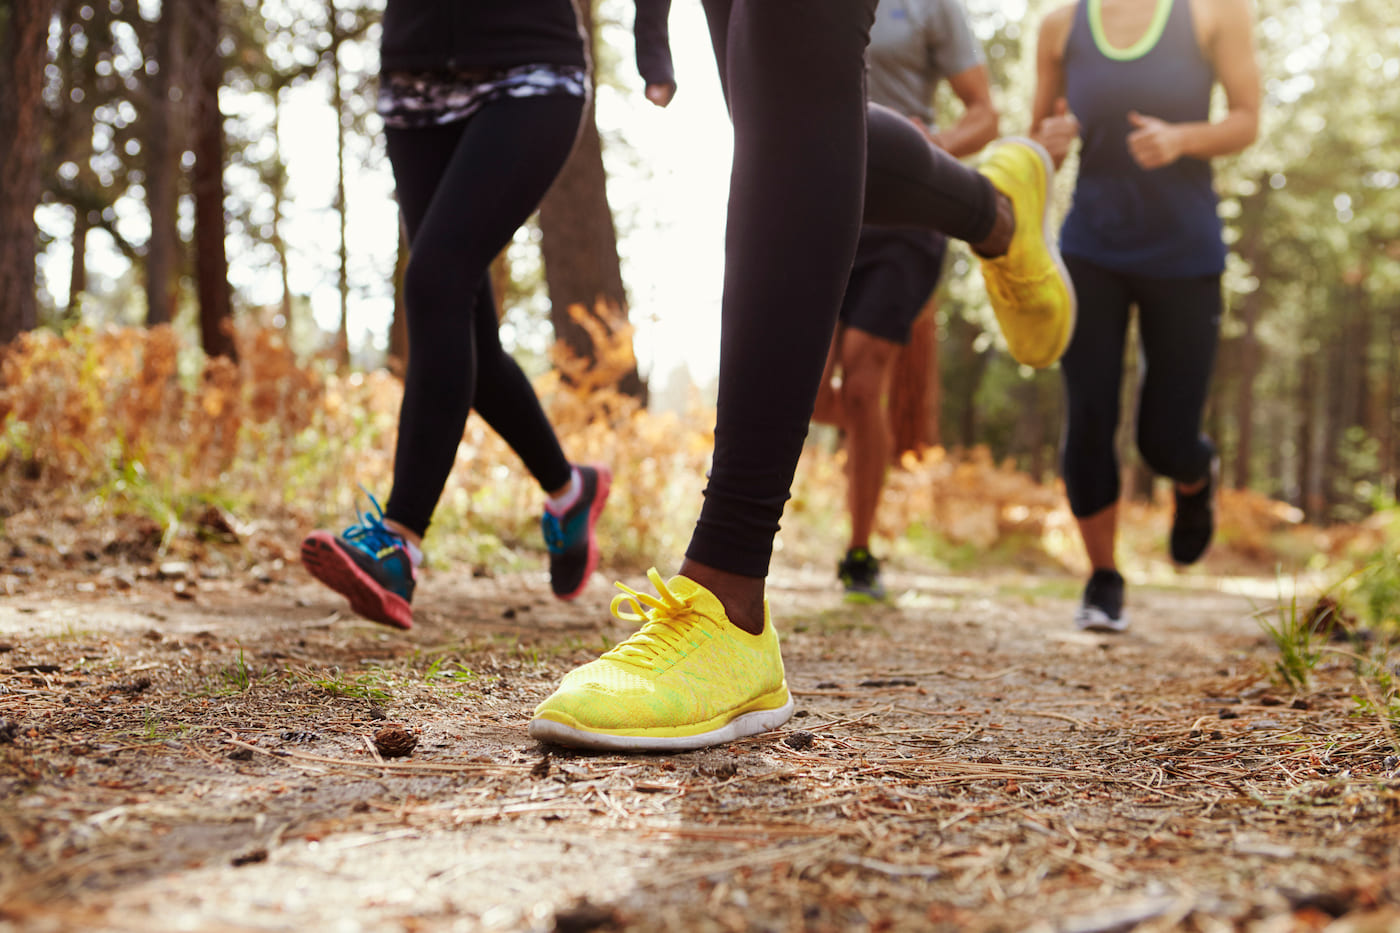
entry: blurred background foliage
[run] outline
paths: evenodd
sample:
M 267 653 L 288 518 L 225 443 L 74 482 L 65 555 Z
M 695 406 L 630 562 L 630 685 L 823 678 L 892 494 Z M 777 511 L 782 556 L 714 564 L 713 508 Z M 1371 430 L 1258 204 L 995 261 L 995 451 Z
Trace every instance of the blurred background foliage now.
M 396 283 L 406 251 L 401 239 L 396 264 L 354 254 L 347 219 L 389 190 L 352 191 L 345 180 L 365 166 L 382 168 L 382 141 L 373 108 L 379 4 L 347 0 L 12 0 L 0 12 L 7 79 L 38 78 L 39 120 L 0 129 L 0 166 L 9 178 L 33 169 L 38 178 L 37 277 L 21 250 L 0 255 L 0 282 L 30 282 L 29 290 L 0 288 L 0 339 L 10 342 L 2 404 L 6 469 L 109 491 L 142 475 L 173 495 L 234 500 L 280 483 L 279 505 L 312 499 L 317 520 L 344 515 L 354 498 L 343 477 L 387 478 L 396 373 L 405 353 Z M 1224 453 L 1227 484 L 1239 493 L 1237 541 L 1265 556 L 1270 534 L 1301 524 L 1357 526 L 1395 505 L 1400 472 L 1400 33 L 1390 0 L 1259 0 L 1256 35 L 1266 92 L 1259 142 L 1216 168 L 1232 253 L 1226 278 L 1227 312 L 1208 427 Z M 942 446 L 910 457 L 888 493 L 913 503 L 886 532 L 901 547 L 991 548 L 1024 532 L 1058 563 L 1075 565 L 1054 483 L 1061 411 L 1058 373 L 1021 369 L 1004 352 L 967 250 L 956 247 L 935 314 L 939 399 L 928 434 Z M 660 503 L 691 516 L 706 462 L 707 393 L 680 373 L 636 373 L 624 290 L 592 304 L 552 298 L 540 247 L 549 225 L 531 222 L 494 268 L 508 341 L 548 383 L 553 405 L 584 398 L 562 425 L 583 448 L 657 472 L 619 523 L 637 522 L 624 555 L 683 544 L 686 522 L 644 519 Z M 1037 22 L 1054 0 L 967 0 L 971 20 L 986 49 L 1004 132 L 1025 131 Z M 288 223 L 287 121 L 304 120 L 306 95 L 319 99 L 336 157 L 324 167 L 333 238 L 311 240 Z M 536 496 L 472 426 L 443 528 L 499 495 L 497 540 L 526 539 Z M 594 3 L 598 93 L 635 96 L 626 0 Z M 814 432 L 816 451 L 798 481 L 789 521 L 840 523 L 840 458 L 826 433 Z M 1151 525 L 1163 491 L 1135 460 L 1123 425 L 1128 494 Z M 395 307 L 368 341 L 352 340 L 349 309 L 367 297 Z M 624 137 L 605 129 L 598 156 L 612 173 L 636 161 Z M 603 216 L 621 240 L 659 235 L 633 210 Z M 992 517 L 945 507 L 972 474 Z M 311 316 L 309 292 L 329 288 L 338 296 L 339 318 L 330 326 Z M 1340 541 L 1309 537 L 1282 550 L 1325 553 Z M 24 220 L 11 186 L 0 215 Z M 294 253 L 312 264 L 311 280 L 292 274 Z M 658 426 L 669 408 L 682 432 L 670 437 Z M 198 434 L 234 414 L 225 436 Z M 1022 478 L 991 494 L 1006 469 Z M 510 473 L 509 495 L 486 487 Z M 39 43 L 25 42 L 34 22 L 45 24 Z M 685 465 L 656 459 L 685 451 Z M 128 366 L 120 381 L 102 367 Z M 585 192 L 605 210 L 606 192 Z M 623 432 L 612 442 L 589 431 Z M 560 357 L 556 337 L 575 345 Z

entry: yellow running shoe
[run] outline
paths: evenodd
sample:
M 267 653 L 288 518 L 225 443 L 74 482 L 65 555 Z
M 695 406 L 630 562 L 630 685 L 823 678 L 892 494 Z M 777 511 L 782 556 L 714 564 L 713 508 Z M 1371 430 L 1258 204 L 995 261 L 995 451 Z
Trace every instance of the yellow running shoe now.
M 1037 368 L 1048 367 L 1062 356 L 1074 329 L 1076 298 L 1050 227 L 1049 197 L 1054 168 L 1043 146 L 1029 139 L 1016 137 L 999 141 L 977 169 L 1012 203 L 1016 227 L 1009 249 L 1004 255 L 980 260 L 987 292 L 1010 352 L 1018 362 Z
M 667 584 L 653 567 L 647 574 L 661 598 L 643 594 L 617 582 L 623 593 L 613 598 L 611 611 L 619 620 L 644 623 L 638 632 L 597 659 L 565 675 L 556 691 L 536 708 L 528 733 L 536 739 L 579 748 L 621 751 L 683 751 L 719 744 L 779 727 L 790 718 L 795 707 L 787 688 L 778 640 L 765 603 L 764 633 L 754 636 L 732 625 L 716 596 L 685 576 L 676 576 Z

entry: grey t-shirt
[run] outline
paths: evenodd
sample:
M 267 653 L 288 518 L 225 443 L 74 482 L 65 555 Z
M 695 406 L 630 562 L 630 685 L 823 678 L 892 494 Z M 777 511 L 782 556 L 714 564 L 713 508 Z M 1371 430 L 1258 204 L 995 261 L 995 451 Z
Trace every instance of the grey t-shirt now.
M 958 74 L 984 62 L 981 46 L 972 34 L 962 0 L 879 0 L 867 55 L 869 96 L 871 100 L 906 115 L 919 117 L 932 128 L 934 115 L 932 104 L 937 84 L 944 78 Z

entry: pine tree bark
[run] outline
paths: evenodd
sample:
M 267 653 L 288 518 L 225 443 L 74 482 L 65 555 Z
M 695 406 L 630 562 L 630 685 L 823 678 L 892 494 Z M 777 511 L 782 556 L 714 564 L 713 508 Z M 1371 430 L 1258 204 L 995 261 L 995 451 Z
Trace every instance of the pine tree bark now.
M 391 373 L 401 377 L 406 373 L 409 352 L 406 304 L 404 298 L 404 281 L 410 256 L 406 230 L 401 217 L 399 225 L 399 235 L 394 277 L 394 305 L 388 333 L 387 359 L 386 364 Z
M 1323 511 L 1318 478 L 1320 473 L 1315 440 L 1318 429 L 1317 377 L 1315 363 L 1316 353 L 1304 352 L 1300 363 L 1296 402 L 1300 416 L 1297 423 L 1298 491 L 1298 505 L 1309 520 L 1316 520 Z
M 0 346 L 38 325 L 36 284 L 37 230 L 34 215 L 41 193 L 40 160 L 40 115 L 43 72 L 47 57 L 47 35 L 54 8 L 53 0 L 10 0 L 7 11 L 0 13 L 0 119 Z
M 194 111 L 194 142 L 195 162 L 192 178 L 195 212 L 196 270 L 202 344 L 206 355 L 237 359 L 232 330 L 232 302 L 225 242 L 226 228 L 224 210 L 225 189 L 223 177 L 225 143 L 222 117 L 218 97 L 223 80 L 223 64 L 219 49 L 221 22 L 219 0 L 187 0 L 186 7 L 190 15 L 190 52 L 197 69 Z
M 339 321 L 336 342 L 336 357 L 343 366 L 349 364 L 348 311 L 350 293 L 348 265 L 347 207 L 346 184 L 346 142 L 345 103 L 341 84 L 342 78 L 340 51 L 344 38 L 339 22 L 335 0 L 327 0 L 326 10 L 330 33 L 330 44 L 326 53 L 330 68 L 331 90 L 331 105 L 336 117 L 337 134 L 336 145 L 336 208 L 338 223 L 338 269 Z
M 91 226 L 88 212 L 80 207 L 74 210 L 74 226 L 71 242 L 71 250 L 72 258 L 70 268 L 68 301 L 65 317 L 70 323 L 80 321 L 83 297 L 87 290 L 88 282 L 86 251 L 88 236 Z
M 174 316 L 179 246 L 177 211 L 179 172 L 174 93 L 180 68 L 180 15 L 182 3 L 162 2 L 160 18 L 155 27 L 154 57 L 157 67 L 150 89 L 150 110 L 146 115 L 147 134 L 145 143 L 147 204 L 151 229 L 146 251 L 146 324 L 151 327 L 170 322 Z
M 616 230 L 607 196 L 601 139 L 597 129 L 593 104 L 590 99 L 575 148 L 540 206 L 541 249 L 556 341 L 562 342 L 577 357 L 595 362 L 599 354 L 586 330 L 574 321 L 569 308 L 577 306 L 598 319 L 612 336 L 626 327 L 628 302 L 621 273 Z M 647 388 L 635 365 L 618 381 L 618 391 L 645 401 Z M 594 33 L 591 1 L 579 2 L 579 12 L 590 40 Z
M 1240 336 L 1234 412 L 1236 439 L 1234 455 L 1233 487 L 1242 490 L 1248 488 L 1251 483 L 1254 435 L 1255 383 L 1260 364 L 1260 346 L 1257 334 L 1257 326 L 1259 315 L 1259 290 L 1245 296 L 1241 304 L 1240 315 L 1244 330 Z

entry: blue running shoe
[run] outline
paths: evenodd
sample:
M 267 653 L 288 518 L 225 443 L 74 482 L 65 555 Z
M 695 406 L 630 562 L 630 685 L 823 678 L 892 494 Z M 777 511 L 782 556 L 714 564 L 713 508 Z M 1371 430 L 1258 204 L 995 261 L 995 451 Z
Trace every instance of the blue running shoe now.
M 415 571 L 405 540 L 383 524 L 384 514 L 377 500 L 370 496 L 376 514 L 362 513 L 360 522 L 349 526 L 339 537 L 323 530 L 313 532 L 304 539 L 301 550 L 303 564 L 313 577 L 347 598 L 355 612 L 375 622 L 403 629 L 412 628 L 411 601 L 415 584 Z
M 551 586 L 554 593 L 560 600 L 572 600 L 580 594 L 597 565 L 599 554 L 594 531 L 599 517 L 608 497 L 612 478 L 609 470 L 603 465 L 576 467 L 583 487 L 575 503 L 563 515 L 557 515 L 546 508 L 541 524 L 549 555 Z

